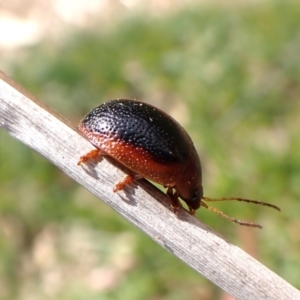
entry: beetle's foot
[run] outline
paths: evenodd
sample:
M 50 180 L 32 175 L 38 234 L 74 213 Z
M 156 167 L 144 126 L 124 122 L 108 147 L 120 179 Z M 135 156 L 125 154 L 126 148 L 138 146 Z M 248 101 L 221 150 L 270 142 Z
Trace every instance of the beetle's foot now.
M 81 165 L 82 163 L 86 163 L 87 161 L 95 159 L 98 159 L 100 155 L 100 151 L 99 149 L 96 149 L 92 150 L 86 154 L 80 157 L 80 159 L 77 164 L 77 165 Z
M 171 204 L 173 211 L 173 212 L 176 216 L 178 213 L 178 208 L 181 207 L 182 207 L 180 203 L 174 205 L 173 201 Z
M 135 176 L 133 175 L 126 175 L 122 181 L 116 183 L 114 187 L 113 191 L 116 192 L 123 190 L 125 186 L 131 183 L 135 180 Z
M 191 215 L 195 215 L 196 210 L 190 207 L 189 208 L 189 214 Z

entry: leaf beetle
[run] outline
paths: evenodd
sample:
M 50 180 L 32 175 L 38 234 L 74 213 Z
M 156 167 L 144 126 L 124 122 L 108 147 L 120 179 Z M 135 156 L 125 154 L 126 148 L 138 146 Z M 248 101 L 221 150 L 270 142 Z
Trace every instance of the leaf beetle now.
M 183 200 L 189 208 L 189 212 L 193 215 L 200 206 L 210 210 L 231 221 L 243 225 L 261 228 L 259 224 L 241 221 L 231 217 L 216 209 L 207 205 L 204 201 L 209 202 L 230 200 L 247 202 L 267 206 L 279 210 L 277 206 L 264 202 L 241 198 L 224 198 L 212 199 L 203 195 L 201 163 L 198 154 L 190 137 L 183 127 L 174 119 L 161 110 L 149 104 L 137 100 L 121 99 L 116 99 L 104 103 L 90 111 L 78 124 L 78 129 L 82 135 L 88 139 L 97 149 L 90 152 L 80 157 L 78 165 L 96 157 L 100 155 L 107 155 L 127 168 L 130 172 L 124 179 L 117 183 L 114 188 L 115 192 L 122 190 L 125 186 L 135 180 L 145 178 L 162 185 L 167 189 L 167 194 L 170 199 L 175 212 L 180 205 L 179 197 Z

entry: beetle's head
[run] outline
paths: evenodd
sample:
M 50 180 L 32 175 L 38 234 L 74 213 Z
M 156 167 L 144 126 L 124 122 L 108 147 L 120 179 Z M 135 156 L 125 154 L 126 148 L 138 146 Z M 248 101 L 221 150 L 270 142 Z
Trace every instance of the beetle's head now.
M 185 167 L 180 176 L 174 188 L 177 192 L 178 196 L 183 200 L 184 200 L 189 208 L 191 214 L 194 214 L 196 210 L 200 207 L 203 194 L 202 180 L 201 171 L 201 166 L 200 161 L 198 157 L 195 152 L 195 155 L 190 157 L 190 158 L 186 163 Z
M 191 214 L 194 214 L 196 210 L 200 207 L 201 203 L 201 200 L 203 196 L 203 188 L 201 184 L 199 186 L 193 187 L 188 191 L 184 189 L 184 193 L 181 193 L 180 190 L 177 189 L 177 190 L 179 197 L 185 201 L 188 207 Z

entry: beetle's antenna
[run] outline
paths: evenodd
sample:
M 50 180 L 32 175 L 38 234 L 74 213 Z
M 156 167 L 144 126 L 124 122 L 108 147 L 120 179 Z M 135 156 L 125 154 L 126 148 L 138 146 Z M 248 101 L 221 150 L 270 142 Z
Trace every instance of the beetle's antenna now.
M 259 205 L 267 206 L 275 209 L 279 211 L 280 211 L 280 208 L 272 204 L 255 200 L 246 199 L 242 198 L 231 197 L 219 198 L 214 199 L 207 197 L 202 197 L 202 200 L 209 202 L 227 201 L 237 201 L 251 203 Z
M 228 220 L 229 221 L 231 221 L 240 225 L 246 226 L 259 228 L 262 229 L 262 226 L 258 224 L 250 222 L 247 222 L 241 221 L 235 218 L 231 217 L 227 215 L 221 211 L 213 207 L 208 206 L 205 202 L 201 201 L 200 205 L 209 210 L 215 213 Z M 211 200 L 215 200 L 217 199 L 213 199 L 207 198 Z M 205 197 L 204 197 L 201 199 L 206 198 L 207 197 Z M 207 199 L 203 199 L 205 200 Z

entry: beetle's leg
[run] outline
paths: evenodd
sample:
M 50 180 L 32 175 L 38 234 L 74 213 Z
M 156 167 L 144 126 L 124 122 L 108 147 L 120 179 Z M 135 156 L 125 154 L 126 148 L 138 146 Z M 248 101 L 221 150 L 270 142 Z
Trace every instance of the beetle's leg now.
M 123 179 L 123 180 L 116 183 L 114 187 L 113 191 L 116 192 L 124 189 L 125 186 L 131 183 L 135 180 L 137 180 L 143 178 L 143 177 L 136 174 L 127 174 Z
M 99 159 L 97 158 L 99 158 L 101 154 L 100 155 L 100 151 L 99 149 L 96 149 L 92 150 L 86 154 L 80 157 L 80 159 L 77 164 L 78 165 L 83 164 L 81 163 L 85 163 L 89 160 Z
M 177 213 L 179 207 L 183 207 L 182 206 L 178 198 L 178 196 L 177 191 L 173 192 L 173 188 L 172 187 L 168 187 L 167 192 L 167 196 L 169 197 L 171 201 L 171 205 L 175 214 Z
M 189 206 L 189 211 L 190 215 L 195 215 L 196 210 L 192 208 Z
M 116 183 L 113 190 L 115 192 L 122 190 L 123 190 L 126 185 L 132 183 L 134 180 L 135 179 L 133 175 L 126 175 L 123 179 L 123 180 Z

